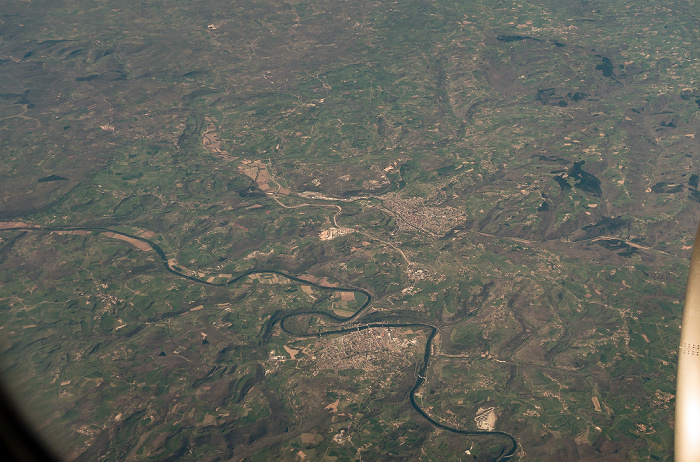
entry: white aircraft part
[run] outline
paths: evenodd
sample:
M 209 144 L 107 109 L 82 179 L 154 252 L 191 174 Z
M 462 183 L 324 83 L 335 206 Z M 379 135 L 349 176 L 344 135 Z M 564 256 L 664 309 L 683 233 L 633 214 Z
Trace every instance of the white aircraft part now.
M 682 321 L 677 373 L 674 456 L 676 462 L 693 462 L 700 461 L 700 226 L 693 247 Z

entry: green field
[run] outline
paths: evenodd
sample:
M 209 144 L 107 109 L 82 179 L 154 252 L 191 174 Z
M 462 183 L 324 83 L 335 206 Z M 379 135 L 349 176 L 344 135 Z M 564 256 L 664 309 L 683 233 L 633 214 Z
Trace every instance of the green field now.
M 438 329 L 417 403 L 437 423 L 475 431 L 478 410 L 494 407 L 496 430 L 512 434 L 519 444 L 518 460 L 671 460 L 676 358 L 689 253 L 700 214 L 697 52 L 699 6 L 683 0 L 648 5 L 617 1 L 318 1 L 295 0 L 115 2 L 10 0 L 3 7 L 0 32 L 0 371 L 30 420 L 65 460 L 498 460 L 508 445 L 495 435 L 461 435 L 438 429 L 408 403 L 428 338 L 428 328 L 396 327 L 329 335 L 316 334 L 367 324 L 424 324 Z M 327 240 L 330 228 L 343 231 Z

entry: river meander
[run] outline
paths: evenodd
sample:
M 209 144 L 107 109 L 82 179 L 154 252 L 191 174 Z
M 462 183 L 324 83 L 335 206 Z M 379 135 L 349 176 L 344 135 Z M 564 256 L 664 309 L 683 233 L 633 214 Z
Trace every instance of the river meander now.
M 417 404 L 416 393 L 424 383 L 433 348 L 433 341 L 438 332 L 438 328 L 430 324 L 417 322 L 408 323 L 382 322 L 362 323 L 358 320 L 373 301 L 370 293 L 360 288 L 347 288 L 320 284 L 275 270 L 252 270 L 244 272 L 225 282 L 219 283 L 209 282 L 201 278 L 185 274 L 174 268 L 161 247 L 148 238 L 100 227 L 52 227 L 28 226 L 0 227 L 0 231 L 37 231 L 60 232 L 83 231 L 105 233 L 111 233 L 110 237 L 115 237 L 131 243 L 137 241 L 146 244 L 157 253 L 166 271 L 192 282 L 206 285 L 228 287 L 254 274 L 275 274 L 293 281 L 309 285 L 321 290 L 329 290 L 347 292 L 358 292 L 366 295 L 366 302 L 350 316 L 344 317 L 318 311 L 296 311 L 289 313 L 279 312 L 272 315 L 263 328 L 262 337 L 264 342 L 272 334 L 274 327 L 278 324 L 284 333 L 298 337 L 317 337 L 335 335 L 375 328 L 416 328 L 429 330 L 422 361 L 418 370 L 416 380 L 409 394 L 410 403 L 414 410 L 436 428 L 462 435 L 488 435 L 509 440 L 511 447 L 500 456 L 499 460 L 511 459 L 519 447 L 517 442 L 511 434 L 501 431 L 473 430 L 462 429 L 446 425 L 437 421 Z M 296 317 L 309 315 L 326 317 L 339 324 L 341 328 L 310 333 L 301 333 L 290 330 L 286 325 L 286 321 Z

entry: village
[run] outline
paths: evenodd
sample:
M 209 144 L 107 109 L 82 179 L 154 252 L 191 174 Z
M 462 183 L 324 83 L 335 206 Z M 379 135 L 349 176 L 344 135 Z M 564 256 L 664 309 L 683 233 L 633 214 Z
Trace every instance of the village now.
M 310 358 L 315 364 L 315 374 L 322 370 L 332 369 L 339 370 L 355 369 L 364 371 L 365 373 L 378 371 L 384 368 L 389 361 L 403 360 L 405 355 L 404 351 L 407 347 L 417 345 L 419 341 L 415 338 L 408 340 L 395 337 L 388 328 L 368 328 L 330 339 L 324 339 L 319 344 L 317 352 Z
M 443 234 L 447 232 L 451 229 L 463 223 L 466 218 L 466 214 L 462 211 L 449 206 L 431 206 L 427 204 L 425 199 L 419 197 L 407 198 L 401 198 L 395 195 L 387 195 L 383 200 L 383 204 L 386 209 L 397 217 L 397 223 L 399 230 L 404 231 L 417 230 L 431 234 Z

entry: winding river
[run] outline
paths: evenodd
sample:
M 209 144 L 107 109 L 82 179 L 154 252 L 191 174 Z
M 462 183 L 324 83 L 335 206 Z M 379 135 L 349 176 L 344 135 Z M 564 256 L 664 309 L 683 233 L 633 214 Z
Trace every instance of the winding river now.
M 511 434 L 502 431 L 466 430 L 446 425 L 435 420 L 417 404 L 415 395 L 425 381 L 426 374 L 432 354 L 433 341 L 439 330 L 435 326 L 424 323 L 388 323 L 376 322 L 365 324 L 355 323 L 350 327 L 311 333 L 292 332 L 286 325 L 286 321 L 301 316 L 323 316 L 341 324 L 347 324 L 357 320 L 371 303 L 372 297 L 370 293 L 360 288 L 348 288 L 322 285 L 275 270 L 253 270 L 247 271 L 224 283 L 215 283 L 182 273 L 171 266 L 165 253 L 159 245 L 149 239 L 108 228 L 96 227 L 70 227 L 19 226 L 0 229 L 0 231 L 40 231 L 57 232 L 86 231 L 112 234 L 146 243 L 157 253 L 166 271 L 185 279 L 202 285 L 226 287 L 237 283 L 248 276 L 256 274 L 275 274 L 296 282 L 312 286 L 318 289 L 348 292 L 358 292 L 366 295 L 366 301 L 355 313 L 347 317 L 340 317 L 326 312 L 306 311 L 298 311 L 287 313 L 279 312 L 273 315 L 263 328 L 263 341 L 271 335 L 276 323 L 286 334 L 301 337 L 319 337 L 360 331 L 372 328 L 414 328 L 427 329 L 429 334 L 425 347 L 423 359 L 420 365 L 415 383 L 409 393 L 410 403 L 414 410 L 435 427 L 457 434 L 479 436 L 488 435 L 509 440 L 511 447 L 499 457 L 498 461 L 512 458 L 518 448 L 517 442 Z

